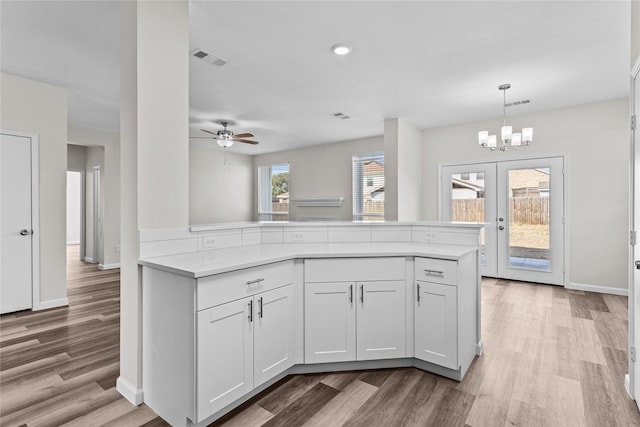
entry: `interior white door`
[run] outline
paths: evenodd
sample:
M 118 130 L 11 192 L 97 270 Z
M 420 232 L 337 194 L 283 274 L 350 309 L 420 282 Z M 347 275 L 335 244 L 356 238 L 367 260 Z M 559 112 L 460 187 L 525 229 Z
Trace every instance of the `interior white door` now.
M 497 207 L 496 180 L 496 162 L 469 164 L 441 167 L 441 220 L 446 221 L 469 222 L 482 222 L 486 224 L 481 232 L 480 253 L 480 272 L 482 276 L 497 277 L 497 231 L 496 222 L 497 218 L 496 211 Z
M 0 189 L 1 193 L 0 224 L 0 313 L 7 313 L 32 308 L 32 222 L 31 202 L 32 198 L 31 167 L 31 138 L 2 134 L 0 147 Z
M 564 162 L 562 157 L 555 157 L 501 162 L 497 163 L 498 201 L 498 277 L 508 279 L 559 285 L 564 285 Z

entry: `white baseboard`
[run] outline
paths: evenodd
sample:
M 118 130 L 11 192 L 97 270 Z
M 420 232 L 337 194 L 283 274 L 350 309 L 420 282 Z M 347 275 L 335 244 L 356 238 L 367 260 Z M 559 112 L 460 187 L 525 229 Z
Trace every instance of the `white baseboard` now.
M 633 397 L 631 389 L 630 378 L 629 373 L 627 373 L 624 378 L 624 383 L 625 389 L 631 399 L 635 400 L 634 395 Z
M 99 264 L 98 267 L 101 270 L 117 269 L 120 268 L 121 264 L 119 263 L 114 263 L 110 264 Z
M 592 292 L 609 294 L 625 296 L 628 296 L 628 288 L 618 288 L 585 284 L 575 283 L 572 282 L 565 286 L 566 289 L 577 290 Z
M 42 310 L 59 307 L 68 306 L 69 304 L 68 298 L 61 298 L 57 299 L 37 302 L 36 302 L 31 310 L 37 311 L 38 310 Z
M 86 257 L 85 255 L 84 261 L 88 263 L 94 263 L 94 262 L 93 258 L 89 257 Z
M 118 376 L 116 383 L 116 390 L 131 403 L 134 405 L 139 405 L 143 403 L 143 393 L 142 389 L 138 389 L 133 386 L 126 380 L 122 376 Z

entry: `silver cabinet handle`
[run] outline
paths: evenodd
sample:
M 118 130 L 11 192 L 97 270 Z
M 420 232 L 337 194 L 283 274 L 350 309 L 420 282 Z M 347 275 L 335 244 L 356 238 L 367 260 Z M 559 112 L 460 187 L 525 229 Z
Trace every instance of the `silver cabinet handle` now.
M 260 318 L 263 318 L 263 297 L 258 298 L 259 308 L 258 314 Z
M 248 304 L 249 308 L 249 314 L 248 318 L 250 323 L 253 322 L 253 299 L 251 299 Z
M 419 283 L 415 284 L 417 285 L 417 302 L 420 302 L 420 285 Z
M 439 270 L 435 270 L 425 269 L 424 271 L 426 275 L 430 276 L 434 276 L 443 277 L 444 275 L 444 271 Z
M 254 284 L 259 283 L 265 280 L 265 278 L 258 278 L 256 279 L 247 281 L 246 284 L 246 285 L 250 285 Z
M 32 234 L 32 231 L 31 231 L 27 229 L 23 229 L 21 230 L 20 230 L 19 234 L 23 236 L 26 236 Z
M 350 291 L 350 295 L 349 299 L 350 303 L 353 303 L 353 284 L 350 284 L 349 287 Z
M 360 299 L 362 304 L 363 302 L 364 304 L 364 286 L 362 283 L 360 286 L 361 295 Z

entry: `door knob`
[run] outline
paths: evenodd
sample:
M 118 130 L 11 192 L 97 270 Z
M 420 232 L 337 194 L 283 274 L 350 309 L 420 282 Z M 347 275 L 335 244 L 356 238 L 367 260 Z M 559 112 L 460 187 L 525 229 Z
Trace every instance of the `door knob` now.
M 505 227 L 501 225 L 497 228 L 500 230 L 504 230 Z
M 502 222 L 505 220 L 501 217 L 497 219 L 501 222 Z
M 20 235 L 25 236 L 32 234 L 30 233 L 32 232 L 26 229 L 23 229 L 19 231 Z

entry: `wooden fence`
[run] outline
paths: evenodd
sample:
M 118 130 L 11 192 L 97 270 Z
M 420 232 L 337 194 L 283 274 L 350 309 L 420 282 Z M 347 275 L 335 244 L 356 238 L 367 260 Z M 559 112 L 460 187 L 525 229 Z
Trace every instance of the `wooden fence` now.
M 510 199 L 510 223 L 538 225 L 548 225 L 549 221 L 549 197 L 519 197 Z M 483 222 L 484 204 L 484 199 L 457 199 L 452 201 L 452 221 L 477 222 Z

